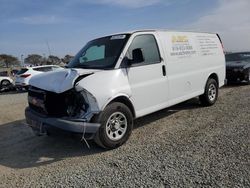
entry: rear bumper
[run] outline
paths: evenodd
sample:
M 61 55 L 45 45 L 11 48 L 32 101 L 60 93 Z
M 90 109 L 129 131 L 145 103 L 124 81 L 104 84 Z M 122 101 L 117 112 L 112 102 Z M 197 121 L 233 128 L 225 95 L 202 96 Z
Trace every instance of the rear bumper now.
M 29 126 L 36 132 L 38 132 L 41 134 L 51 131 L 52 129 L 54 133 L 56 129 L 58 132 L 62 131 L 72 133 L 76 133 L 85 134 L 83 133 L 90 134 L 95 134 L 98 130 L 100 126 L 100 124 L 94 123 L 89 123 L 85 121 L 87 120 L 81 119 L 76 119 L 56 118 L 52 118 L 44 116 L 41 115 L 34 111 L 28 107 L 25 111 L 26 121 Z
M 27 87 L 28 85 L 28 84 L 20 82 L 15 82 L 15 86 L 18 87 Z
M 249 80 L 249 74 L 248 72 L 244 70 L 245 71 L 236 71 L 232 69 L 227 69 L 226 74 L 227 81 L 228 80 L 235 80 L 235 81 L 239 79 L 239 80 L 243 81 L 244 80 Z
M 224 85 L 227 85 L 228 84 L 228 80 L 226 79 L 224 79 Z

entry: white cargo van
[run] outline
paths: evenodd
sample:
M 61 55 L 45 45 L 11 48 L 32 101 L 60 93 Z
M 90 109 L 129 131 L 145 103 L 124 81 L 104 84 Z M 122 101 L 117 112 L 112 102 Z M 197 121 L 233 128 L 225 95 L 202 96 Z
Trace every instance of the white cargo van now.
M 69 64 L 67 69 L 56 71 L 35 76 L 30 81 L 30 87 L 28 95 L 29 106 L 26 110 L 26 120 L 30 126 L 41 134 L 61 130 L 74 133 L 80 133 L 84 139 L 94 139 L 96 143 L 105 148 L 117 148 L 128 140 L 133 128 L 133 120 L 146 115 L 198 96 L 200 97 L 201 104 L 207 106 L 213 105 L 216 101 L 218 96 L 218 88 L 224 85 L 225 75 L 225 58 L 221 41 L 217 34 L 155 30 L 143 30 L 112 35 L 93 40 L 86 44 Z

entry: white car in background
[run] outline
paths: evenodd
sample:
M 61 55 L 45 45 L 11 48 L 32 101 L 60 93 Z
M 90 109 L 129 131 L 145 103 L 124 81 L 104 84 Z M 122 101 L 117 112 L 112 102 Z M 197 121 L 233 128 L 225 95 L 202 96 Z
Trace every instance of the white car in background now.
M 43 66 L 27 67 L 23 68 L 16 74 L 15 79 L 15 84 L 16 88 L 21 89 L 28 89 L 29 85 L 29 80 L 35 75 L 41 74 L 41 73 L 53 71 L 61 69 L 63 69 L 62 67 L 55 65 L 45 65 Z
M 13 81 L 8 74 L 8 72 L 6 71 L 2 71 L 4 72 L 0 72 L 0 88 L 2 88 L 10 85 L 14 82 Z

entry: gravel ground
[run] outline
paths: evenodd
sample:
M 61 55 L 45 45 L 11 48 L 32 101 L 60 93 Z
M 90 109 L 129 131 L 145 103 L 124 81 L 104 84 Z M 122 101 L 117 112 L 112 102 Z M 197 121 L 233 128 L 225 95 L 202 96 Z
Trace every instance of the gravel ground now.
M 8 92 L 4 93 L 0 93 L 0 133 L 1 131 L 1 125 L 15 121 L 24 119 L 24 110 L 27 105 L 27 93 Z
M 197 98 L 182 104 L 153 114 L 137 120 L 133 133 L 127 144 L 115 150 L 107 151 L 99 148 L 91 142 L 91 149 L 87 149 L 74 137 L 35 137 L 29 127 L 23 124 L 24 120 L 23 112 L 26 105 L 26 94 L 16 94 L 0 95 L 0 187 L 122 187 L 250 187 L 250 90 L 250 86 L 238 86 L 222 88 L 218 102 L 214 107 L 204 108 L 199 106 Z

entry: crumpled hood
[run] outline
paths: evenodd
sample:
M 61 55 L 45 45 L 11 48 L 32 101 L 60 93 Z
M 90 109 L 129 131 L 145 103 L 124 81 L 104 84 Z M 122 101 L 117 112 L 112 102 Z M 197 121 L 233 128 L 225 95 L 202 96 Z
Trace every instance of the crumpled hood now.
M 232 67 L 235 68 L 243 68 L 248 65 L 250 66 L 250 62 L 246 61 L 230 61 L 228 62 L 227 62 L 226 66 L 232 68 Z
M 29 83 L 29 85 L 48 91 L 54 92 L 57 93 L 62 93 L 73 88 L 74 86 L 75 80 L 80 76 L 91 74 L 101 70 L 80 69 L 61 69 L 63 70 L 59 70 L 45 73 L 33 76 L 30 80 Z

